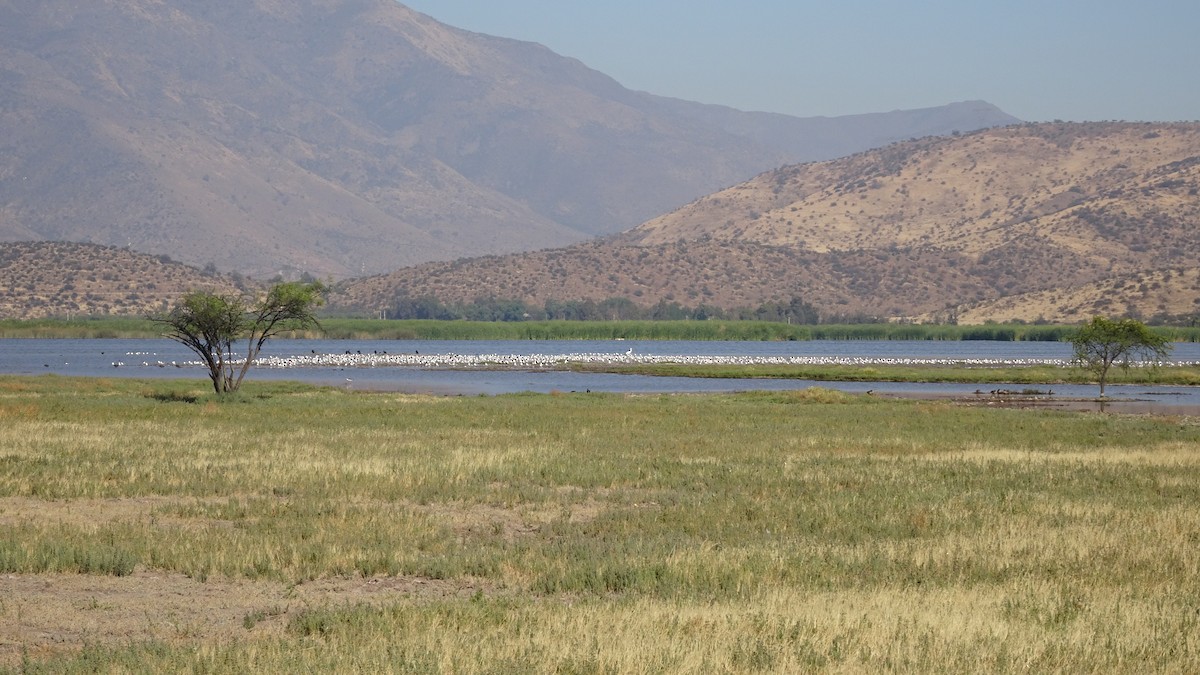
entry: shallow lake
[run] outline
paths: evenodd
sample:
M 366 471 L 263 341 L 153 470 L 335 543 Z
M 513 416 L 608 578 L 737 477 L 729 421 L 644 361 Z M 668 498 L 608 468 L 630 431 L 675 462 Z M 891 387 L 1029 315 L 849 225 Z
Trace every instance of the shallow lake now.
M 280 360 L 314 358 L 314 363 L 295 367 L 255 367 L 247 377 L 251 380 L 292 380 L 360 389 L 471 395 L 555 391 L 638 393 L 704 392 L 800 389 L 819 386 L 854 392 L 925 396 L 972 396 L 989 385 L 863 382 L 847 383 L 794 380 L 691 378 L 585 373 L 518 367 L 499 369 L 491 366 L 449 368 L 419 364 L 443 362 L 447 356 L 479 358 L 584 355 L 590 358 L 700 358 L 728 359 L 801 358 L 898 362 L 913 361 L 1022 362 L 1070 359 L 1070 345 L 1058 342 L 926 341 L 809 341 L 787 342 L 632 341 L 437 341 L 415 340 L 276 340 L 268 343 L 262 356 Z M 179 344 L 163 339 L 0 339 L 0 373 L 153 378 L 193 378 L 207 382 L 204 370 L 193 364 L 195 356 Z M 1110 397 L 1136 399 L 1153 407 L 1200 408 L 1200 388 L 1133 385 L 1109 387 Z M 1200 343 L 1176 343 L 1171 362 L 1200 364 Z M 1096 386 L 1055 385 L 1054 397 L 1094 397 Z M 420 356 L 415 365 L 379 365 L 376 355 L 394 358 L 403 355 Z M 314 355 L 346 355 L 346 363 L 334 365 L 316 363 Z

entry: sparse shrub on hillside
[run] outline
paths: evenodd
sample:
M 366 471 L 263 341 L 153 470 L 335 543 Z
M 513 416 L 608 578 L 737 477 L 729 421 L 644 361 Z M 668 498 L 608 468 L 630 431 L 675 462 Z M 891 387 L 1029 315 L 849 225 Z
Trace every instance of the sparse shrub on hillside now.
M 164 303 L 169 305 L 189 290 L 197 288 L 229 289 L 232 284 L 220 277 L 205 277 L 199 270 L 180 263 L 162 264 L 156 257 L 110 246 L 61 242 L 13 242 L 0 244 L 0 255 L 7 263 L 0 266 L 0 317 L 30 319 L 56 316 L 103 315 L 138 316 L 157 309 Z M 250 289 L 258 284 L 246 284 Z M 84 270 L 88 274 L 74 274 Z

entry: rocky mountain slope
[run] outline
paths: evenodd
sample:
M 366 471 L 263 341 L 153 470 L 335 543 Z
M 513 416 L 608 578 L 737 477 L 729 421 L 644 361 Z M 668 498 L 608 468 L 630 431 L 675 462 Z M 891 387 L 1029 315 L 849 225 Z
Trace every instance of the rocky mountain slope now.
M 1200 310 L 1200 293 L 1194 279 L 1200 244 L 1200 124 L 1087 123 L 1022 125 L 945 137 L 902 142 L 840 159 L 784 167 L 705 197 L 608 240 L 555 250 L 420 266 L 347 285 L 343 302 L 383 308 L 396 297 L 434 296 L 445 301 L 469 301 L 483 294 L 538 303 L 551 299 L 626 297 L 646 306 L 666 297 L 687 305 L 748 306 L 800 296 L 830 317 L 864 315 L 925 320 L 1078 320 L 1099 312 L 1153 318 L 1193 316 Z
M 627 90 L 609 78 L 535 44 L 474 34 L 446 26 L 390 0 L 250 0 L 225 4 L 191 0 L 2 0 L 0 4 L 0 240 L 66 240 L 120 246 L 261 277 L 281 271 L 342 278 L 431 260 L 559 246 L 624 230 L 697 197 L 785 163 L 841 156 L 899 139 L 983 128 L 1015 121 L 986 102 L 968 102 L 926 110 L 824 119 L 803 119 L 694 104 Z

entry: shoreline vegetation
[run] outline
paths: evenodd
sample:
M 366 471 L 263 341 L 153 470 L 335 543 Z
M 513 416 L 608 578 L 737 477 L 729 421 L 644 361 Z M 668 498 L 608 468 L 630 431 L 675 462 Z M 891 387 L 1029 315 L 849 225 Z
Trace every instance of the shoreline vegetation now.
M 705 395 L 521 394 L 481 397 L 421 396 L 251 381 L 238 393 L 218 398 L 202 381 L 0 376 L 0 636 L 0 672 L 976 672 L 1197 672 L 1196 633 L 1200 570 L 1193 534 L 1200 528 L 1200 427 L 1197 418 L 1028 410 L 852 395 L 826 389 Z
M 321 322 L 322 329 L 282 334 L 279 339 L 296 338 L 414 340 L 603 340 L 611 339 L 720 341 L 895 340 L 929 340 L 1066 341 L 1079 327 L 1071 325 L 1001 324 L 966 325 L 873 323 L 869 324 L 789 324 L 780 322 L 716 320 L 696 321 L 520 321 L 510 322 L 325 318 Z M 162 338 L 162 326 L 148 319 L 138 318 L 101 317 L 97 318 L 19 320 L 0 320 L 0 338 Z M 1161 326 L 1153 329 L 1174 342 L 1200 342 L 1200 327 Z
M 702 365 L 662 363 L 658 364 L 572 364 L 572 369 L 577 371 L 680 377 L 752 379 L 796 379 L 826 382 L 863 382 L 954 383 L 987 385 L 1010 384 L 1017 385 L 1098 384 L 1094 373 L 1081 367 L 1036 365 L 1007 367 L 931 365 L 907 366 L 877 365 Z M 1150 384 L 1180 386 L 1200 386 L 1200 366 L 1164 366 L 1114 368 L 1107 378 L 1110 384 Z

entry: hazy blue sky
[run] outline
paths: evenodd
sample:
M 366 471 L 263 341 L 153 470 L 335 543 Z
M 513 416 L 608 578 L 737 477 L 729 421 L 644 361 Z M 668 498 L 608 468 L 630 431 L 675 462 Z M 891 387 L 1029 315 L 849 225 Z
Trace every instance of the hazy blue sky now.
M 852 0 L 516 0 L 406 0 L 402 3 L 447 24 L 477 32 L 537 42 L 609 75 L 627 87 L 696 101 L 805 116 L 850 114 L 927 107 L 962 100 L 983 99 L 1024 120 L 1200 120 L 1200 0 L 1044 0 L 946 1 Z

